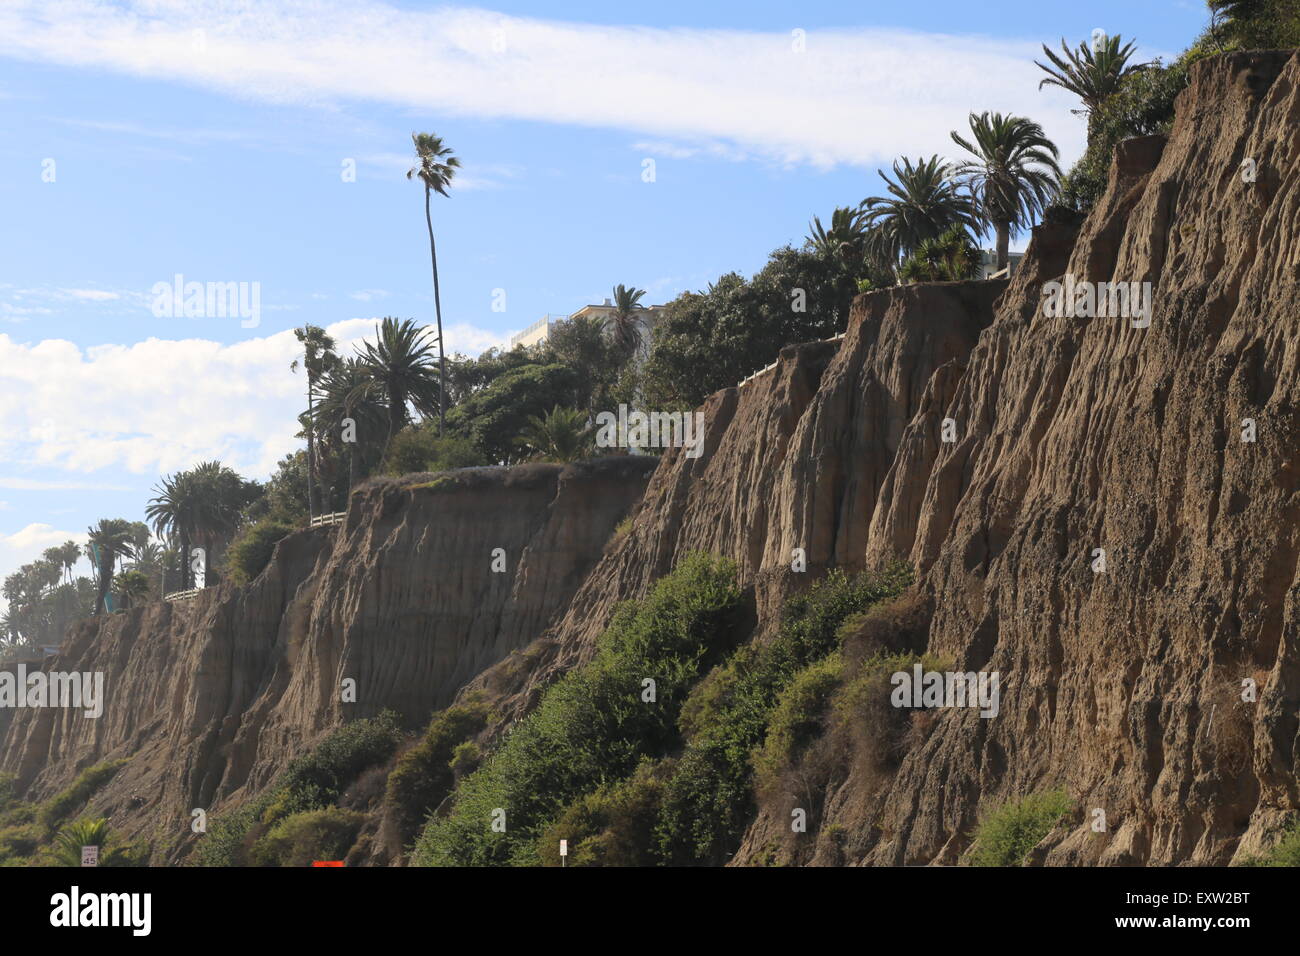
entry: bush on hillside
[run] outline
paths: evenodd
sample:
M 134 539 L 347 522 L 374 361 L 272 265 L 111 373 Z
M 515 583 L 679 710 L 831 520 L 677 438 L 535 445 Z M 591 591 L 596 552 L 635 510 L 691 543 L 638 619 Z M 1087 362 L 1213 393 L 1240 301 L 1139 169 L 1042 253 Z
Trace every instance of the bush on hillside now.
M 967 861 L 972 865 L 997 867 L 1020 866 L 1033 848 L 1044 838 L 1073 807 L 1073 803 L 1062 789 L 1028 795 L 1017 801 L 1011 801 L 989 814 L 978 827 Z
M 310 752 L 292 761 L 281 776 L 257 798 L 211 820 L 206 834 L 200 839 L 192 858 L 196 866 L 246 866 L 251 847 L 276 823 L 292 815 L 324 808 L 337 801 L 364 771 L 389 759 L 395 751 L 402 737 L 394 713 L 385 712 L 374 718 L 359 719 L 339 727 Z
M 313 861 L 343 859 L 354 843 L 366 818 L 364 813 L 332 807 L 296 813 L 284 818 L 253 844 L 248 853 L 252 865 L 264 867 L 309 867 Z
M 385 761 L 396 751 L 402 736 L 394 713 L 386 711 L 374 718 L 355 720 L 338 728 L 309 753 L 291 761 L 277 784 L 277 793 L 261 816 L 262 822 L 269 825 L 288 815 L 331 805 L 368 768 Z
M 1237 865 L 1249 867 L 1293 867 L 1300 866 L 1300 822 L 1285 830 L 1277 841 L 1266 851 L 1262 854 L 1244 859 Z
M 912 581 L 912 570 L 901 562 L 851 578 L 837 569 L 804 593 L 787 601 L 777 637 L 768 644 L 743 646 L 724 665 L 699 684 L 683 710 L 682 727 L 689 740 L 667 789 L 657 831 L 663 861 L 679 865 L 722 864 L 733 855 L 755 810 L 752 754 L 763 741 L 782 691 L 795 682 L 802 670 L 840 648 L 840 629 L 848 618 L 901 593 Z
M 450 707 L 434 715 L 422 739 L 399 758 L 387 784 L 386 805 L 390 822 L 395 828 L 396 843 L 404 847 L 409 845 L 428 816 L 451 791 L 457 778 L 469 771 L 459 749 L 487 725 L 492 716 L 491 711 L 480 695 L 467 700 L 465 704 Z M 452 766 L 459 759 L 460 767 Z
M 655 830 L 666 780 L 673 773 L 673 761 L 643 760 L 631 777 L 621 782 L 608 784 L 581 797 L 565 809 L 554 822 L 545 828 L 538 840 L 537 855 L 543 865 L 560 866 L 559 840 L 568 840 L 569 853 L 566 864 L 570 866 L 652 866 L 658 859 Z
M 459 786 L 450 815 L 431 820 L 418 841 L 414 858 L 421 865 L 533 864 L 539 861 L 536 837 L 567 805 L 605 783 L 629 777 L 643 758 L 663 757 L 681 744 L 676 720 L 682 703 L 701 673 L 735 644 L 749 623 L 732 562 L 692 553 L 656 584 L 647 598 L 621 606 L 600 639 L 596 657 L 585 666 L 570 672 L 548 688 L 536 710 L 512 728 L 497 751 Z M 654 701 L 648 701 L 646 679 L 654 680 Z M 505 829 L 493 828 L 504 813 Z
M 226 555 L 226 568 L 228 576 L 236 585 L 245 585 L 257 578 L 269 563 L 277 543 L 298 528 L 294 523 L 281 519 L 266 517 L 248 526 L 233 539 Z

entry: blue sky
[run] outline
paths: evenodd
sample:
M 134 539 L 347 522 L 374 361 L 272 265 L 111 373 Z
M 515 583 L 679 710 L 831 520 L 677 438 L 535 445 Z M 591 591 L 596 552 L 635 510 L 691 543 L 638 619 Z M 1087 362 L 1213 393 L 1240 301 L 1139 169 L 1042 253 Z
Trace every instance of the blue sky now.
M 385 314 L 433 321 L 421 189 L 404 179 L 412 130 L 437 132 L 463 161 L 463 176 L 434 207 L 449 347 L 473 355 L 539 318 L 602 299 L 616 282 L 636 284 L 659 303 L 731 270 L 754 272 L 774 247 L 803 240 L 810 217 L 881 192 L 875 170 L 899 155 L 956 154 L 947 136 L 973 110 L 1015 111 L 1040 120 L 1071 162 L 1083 146 L 1083 125 L 1068 94 L 1036 88 L 1038 43 L 1080 42 L 1096 28 L 1137 38 L 1144 57 L 1181 51 L 1207 22 L 1199 0 L 1131 2 L 726 3 L 502 2 L 489 7 L 324 0 L 249 3 L 230 0 L 7 0 L 0 9 L 0 207 L 6 212 L 0 271 L 0 576 L 102 517 L 139 518 L 157 476 L 214 456 L 259 479 L 290 449 L 303 384 L 289 372 L 295 324 L 318 323 L 352 343 Z M 261 309 L 255 328 L 232 317 L 158 318 L 150 289 L 178 274 L 188 281 L 258 283 Z

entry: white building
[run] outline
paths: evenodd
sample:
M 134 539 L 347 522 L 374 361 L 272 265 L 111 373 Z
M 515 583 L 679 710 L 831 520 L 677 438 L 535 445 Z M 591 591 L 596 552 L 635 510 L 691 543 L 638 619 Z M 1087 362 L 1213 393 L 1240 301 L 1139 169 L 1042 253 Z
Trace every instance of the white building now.
M 997 271 L 997 255 L 995 250 L 987 249 L 981 251 L 981 259 L 978 278 L 983 279 L 990 279 Z M 1024 254 L 1020 252 L 1009 252 L 1008 257 L 1009 275 L 1014 274 Z
M 616 309 L 611 300 L 607 297 L 602 304 L 588 304 L 568 315 L 548 314 L 510 338 L 510 349 L 520 345 L 528 347 L 548 340 L 554 323 L 580 317 L 597 319 L 603 322 L 615 313 Z M 654 328 L 666 307 L 662 305 L 652 305 L 637 312 L 642 334 L 642 357 L 647 354 Z

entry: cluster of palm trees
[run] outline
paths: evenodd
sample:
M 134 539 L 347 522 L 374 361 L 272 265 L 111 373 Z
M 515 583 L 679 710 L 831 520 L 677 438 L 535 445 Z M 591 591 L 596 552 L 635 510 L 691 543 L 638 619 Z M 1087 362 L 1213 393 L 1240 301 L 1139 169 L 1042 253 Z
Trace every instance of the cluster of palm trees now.
M 856 207 L 837 207 L 827 229 L 816 216 L 810 225 L 809 246 L 834 252 L 848 262 L 865 265 L 870 271 L 908 281 L 967 278 L 975 275 L 980 259 L 970 237 L 994 235 L 998 270 L 1008 266 L 1010 240 L 1030 228 L 1056 196 L 1062 175 L 1057 147 L 1046 137 L 1041 125 L 1025 117 L 987 111 L 969 114 L 969 135 L 953 131 L 950 139 L 966 153 L 966 159 L 948 163 L 938 156 L 896 159 L 891 176 L 880 170 L 888 195 L 868 197 Z M 1091 125 L 1102 104 L 1119 90 L 1127 77 L 1152 65 L 1129 63 L 1135 46 L 1116 34 L 1070 50 L 1062 40 L 1062 56 L 1043 45 L 1050 65 L 1036 64 L 1048 74 L 1039 86 L 1057 86 L 1079 95 Z
M 0 644 L 30 647 L 59 642 L 67 625 L 76 620 L 109 609 L 129 607 L 151 593 L 162 593 L 167 565 L 176 555 L 151 539 L 149 528 L 143 523 L 117 519 L 104 519 L 89 528 L 85 547 L 72 540 L 45 550 L 41 557 L 7 576 L 0 591 L 8 603 L 8 609 L 0 619 Z M 83 557 L 91 562 L 92 572 L 89 577 L 73 573 Z
M 154 489 L 155 494 L 144 510 L 159 538 L 174 544 L 179 566 L 176 574 L 177 590 L 185 590 L 195 583 L 194 571 L 202 570 L 204 586 L 212 584 L 216 576 L 212 570 L 218 557 L 240 526 L 245 509 L 261 492 L 260 488 L 218 461 L 207 461 L 190 469 L 164 477 Z M 129 538 L 121 535 L 117 522 L 100 522 L 100 535 L 92 528 L 91 544 L 98 544 L 100 566 L 117 554 L 134 555 L 134 548 Z M 106 574 L 100 573 L 100 592 L 107 590 Z M 202 558 L 196 563 L 193 549 L 202 548 Z
M 814 216 L 808 241 L 813 248 L 829 249 L 849 261 L 868 263 L 877 274 L 892 274 L 905 281 L 932 278 L 969 278 L 980 262 L 969 237 L 994 233 L 999 270 L 1008 264 L 1010 238 L 1031 226 L 1052 199 L 1060 175 L 1058 148 L 1046 137 L 1040 125 L 1024 117 L 988 112 L 969 115 L 970 138 L 952 132 L 951 137 L 971 158 L 950 164 L 937 155 L 926 158 L 900 158 L 892 164 L 893 177 L 881 171 L 888 195 L 868 197 L 856 207 L 839 207 L 833 213 L 829 230 Z

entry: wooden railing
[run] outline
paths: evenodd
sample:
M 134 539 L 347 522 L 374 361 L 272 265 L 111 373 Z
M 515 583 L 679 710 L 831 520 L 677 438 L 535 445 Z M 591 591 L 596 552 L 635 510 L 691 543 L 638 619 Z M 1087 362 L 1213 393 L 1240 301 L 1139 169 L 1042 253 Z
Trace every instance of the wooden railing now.
M 347 511 L 318 516 L 311 519 L 310 527 L 313 528 L 341 523 L 347 517 Z
M 195 588 L 186 590 L 171 592 L 164 596 L 164 600 L 169 601 L 188 600 L 199 594 L 202 589 Z
M 742 388 L 751 381 L 776 368 L 779 363 L 779 360 L 752 374 L 743 380 L 738 384 L 737 388 Z M 831 342 L 838 341 L 844 338 L 846 333 L 843 332 L 824 340 L 819 340 L 822 342 Z

